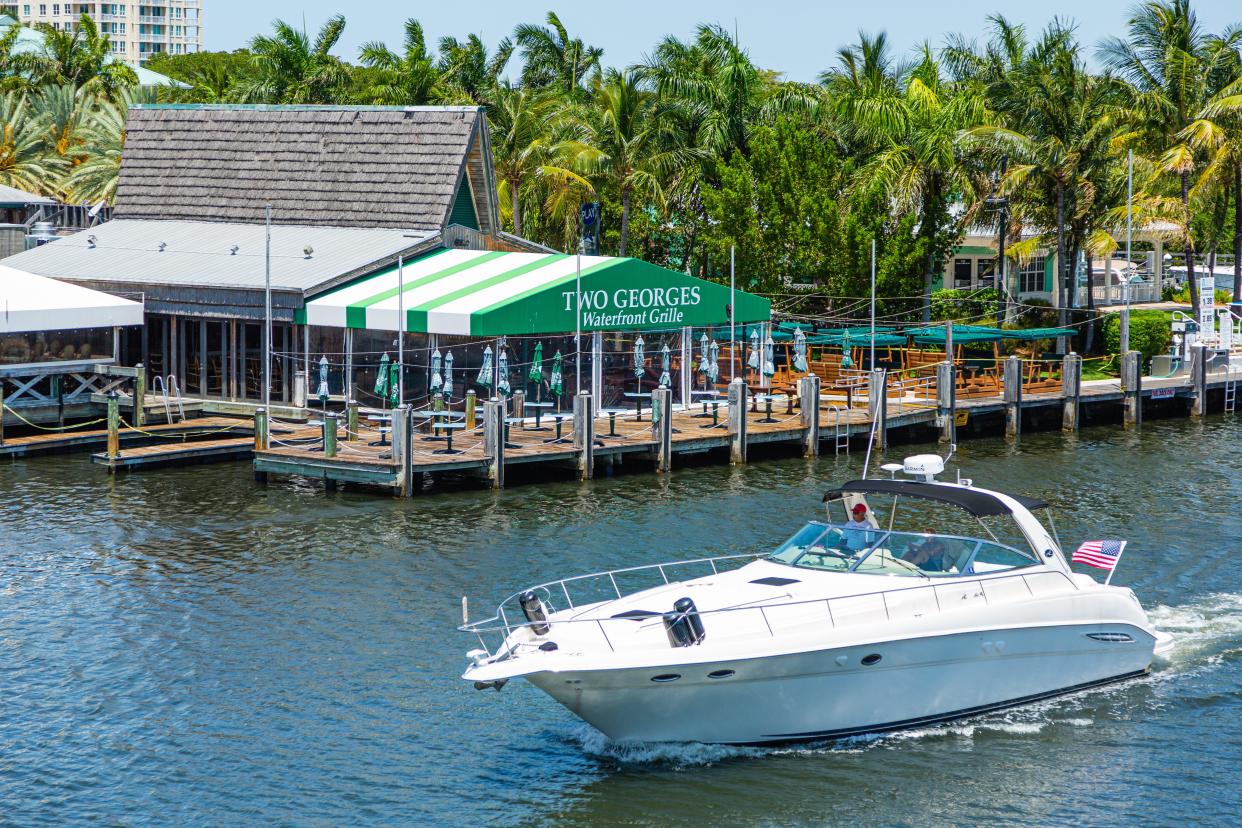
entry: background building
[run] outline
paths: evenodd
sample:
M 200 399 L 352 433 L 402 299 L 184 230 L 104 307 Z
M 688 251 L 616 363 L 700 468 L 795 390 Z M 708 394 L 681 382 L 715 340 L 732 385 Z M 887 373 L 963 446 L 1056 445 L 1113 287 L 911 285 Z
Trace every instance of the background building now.
M 114 55 L 130 64 L 140 65 L 157 53 L 183 54 L 198 52 L 202 47 L 202 8 L 204 0 L 147 0 L 141 3 L 63 2 L 0 2 L 0 10 L 11 14 L 26 24 L 45 23 L 62 30 L 72 28 L 83 13 L 89 15 L 99 24 L 101 32 L 109 34 Z

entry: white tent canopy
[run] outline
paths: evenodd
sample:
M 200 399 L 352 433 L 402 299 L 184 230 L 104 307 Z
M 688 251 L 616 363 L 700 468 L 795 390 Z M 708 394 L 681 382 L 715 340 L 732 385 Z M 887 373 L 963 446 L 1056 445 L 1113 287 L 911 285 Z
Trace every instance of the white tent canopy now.
M 143 305 L 138 302 L 0 265 L 0 334 L 32 331 L 131 326 L 143 324 Z

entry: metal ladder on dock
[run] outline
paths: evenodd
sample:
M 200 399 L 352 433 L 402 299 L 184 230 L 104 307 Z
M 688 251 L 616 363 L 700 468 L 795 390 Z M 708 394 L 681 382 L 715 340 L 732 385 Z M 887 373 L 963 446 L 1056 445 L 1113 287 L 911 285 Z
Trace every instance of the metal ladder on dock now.
M 835 404 L 829 406 L 828 410 L 834 415 L 833 430 L 833 439 L 834 453 L 838 455 L 843 451 L 848 455 L 850 450 L 848 424 L 843 424 L 842 420 L 841 409 Z
M 152 388 L 160 391 L 163 401 L 167 423 L 171 425 L 174 421 L 170 401 L 170 394 L 175 396 L 180 421 L 184 423 L 186 419 L 183 402 L 179 389 L 176 376 L 172 374 L 167 375 L 167 381 L 158 374 L 153 377 Z
M 1224 409 L 1225 413 L 1236 413 L 1237 389 L 1237 380 L 1231 371 L 1225 384 L 1224 395 Z

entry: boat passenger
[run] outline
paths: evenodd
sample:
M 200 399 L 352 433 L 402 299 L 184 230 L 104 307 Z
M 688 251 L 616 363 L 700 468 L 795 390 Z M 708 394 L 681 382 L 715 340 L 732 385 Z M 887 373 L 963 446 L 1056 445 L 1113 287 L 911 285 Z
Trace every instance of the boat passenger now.
M 940 572 L 947 571 L 954 561 L 948 554 L 943 540 L 935 537 L 928 537 L 923 543 L 912 547 L 903 555 L 902 559 L 914 564 L 923 571 Z
M 868 518 L 867 506 L 861 503 L 854 505 L 851 511 L 851 518 L 844 526 L 842 541 L 843 548 L 853 551 L 859 551 L 868 548 L 874 541 L 872 524 Z

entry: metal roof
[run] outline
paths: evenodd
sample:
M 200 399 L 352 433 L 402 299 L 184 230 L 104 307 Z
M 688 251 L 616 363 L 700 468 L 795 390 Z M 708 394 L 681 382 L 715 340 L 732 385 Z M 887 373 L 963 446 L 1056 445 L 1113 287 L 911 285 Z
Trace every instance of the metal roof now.
M 58 204 L 56 199 L 32 193 L 8 186 L 0 185 L 0 205 Z
M 4 264 L 40 275 L 79 282 L 219 288 L 263 289 L 265 282 L 265 244 L 263 224 L 117 219 L 7 258 Z M 307 293 L 365 273 L 421 246 L 437 234 L 399 230 L 272 225 L 272 288 Z

